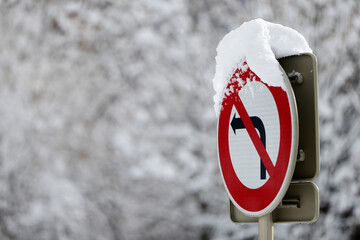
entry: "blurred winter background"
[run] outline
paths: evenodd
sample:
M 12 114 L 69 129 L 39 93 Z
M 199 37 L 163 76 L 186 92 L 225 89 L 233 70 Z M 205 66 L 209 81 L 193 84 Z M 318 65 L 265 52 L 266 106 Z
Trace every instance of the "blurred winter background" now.
M 184 239 L 257 239 L 257 225 L 235 225 L 229 220 L 228 199 L 219 174 L 216 147 L 216 120 L 212 99 L 214 92 L 211 81 L 215 70 L 216 46 L 224 35 L 244 22 L 259 17 L 294 28 L 305 36 L 318 58 L 319 66 L 319 105 L 321 140 L 321 172 L 317 181 L 320 191 L 321 208 L 319 220 L 312 225 L 292 224 L 275 225 L 275 239 L 360 239 L 360 78 L 360 3 L 356 0 L 318 0 L 296 1 L 277 0 L 253 1 L 179 0 L 175 1 L 155 0 L 62 1 L 48 0 L 0 0 L 0 239 L 9 240 L 75 239 L 80 240 L 102 239 L 107 240 Z

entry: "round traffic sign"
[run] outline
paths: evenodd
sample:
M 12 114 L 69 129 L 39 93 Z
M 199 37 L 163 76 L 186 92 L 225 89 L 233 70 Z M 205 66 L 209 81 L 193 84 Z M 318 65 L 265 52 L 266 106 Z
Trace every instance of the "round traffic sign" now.
M 289 81 L 283 71 L 284 87 L 269 85 L 258 77 L 249 67 L 245 61 L 233 74 L 226 89 L 218 122 L 218 148 L 219 164 L 225 187 L 231 200 L 238 209 L 248 216 L 257 217 L 262 216 L 274 210 L 284 196 L 292 177 L 295 165 L 298 145 L 298 117 L 294 94 Z

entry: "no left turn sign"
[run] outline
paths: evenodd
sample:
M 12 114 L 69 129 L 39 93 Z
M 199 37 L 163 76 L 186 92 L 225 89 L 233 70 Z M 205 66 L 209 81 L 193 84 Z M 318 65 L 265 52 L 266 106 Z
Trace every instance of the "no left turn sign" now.
M 283 75 L 284 87 L 270 86 L 250 69 L 245 61 L 233 74 L 228 84 L 220 113 L 218 125 L 218 152 L 220 169 L 227 192 L 234 205 L 245 214 L 252 217 L 260 217 L 274 210 L 284 196 L 292 177 L 295 165 L 298 142 L 298 120 L 294 94 L 285 73 Z

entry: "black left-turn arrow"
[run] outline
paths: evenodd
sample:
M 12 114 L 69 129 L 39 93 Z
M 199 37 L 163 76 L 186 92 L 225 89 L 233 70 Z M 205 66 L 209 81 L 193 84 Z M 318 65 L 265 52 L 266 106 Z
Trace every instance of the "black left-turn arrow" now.
M 263 143 L 265 150 L 266 148 L 266 134 L 264 125 L 262 121 L 259 117 L 255 116 L 251 117 L 250 118 L 255 128 L 259 131 L 260 135 L 261 142 Z M 236 135 L 236 130 L 239 129 L 243 129 L 246 127 L 245 126 L 241 118 L 236 118 L 236 112 L 231 122 L 231 126 L 233 130 L 235 135 Z M 261 159 L 260 164 L 260 179 L 266 179 L 266 169 Z

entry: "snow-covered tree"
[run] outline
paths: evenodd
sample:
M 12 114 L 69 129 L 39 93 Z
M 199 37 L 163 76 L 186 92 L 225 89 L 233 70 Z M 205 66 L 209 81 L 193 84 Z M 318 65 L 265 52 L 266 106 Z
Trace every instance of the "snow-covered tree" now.
M 303 34 L 319 60 L 319 103 L 321 146 L 321 172 L 317 182 L 320 190 L 320 218 L 313 225 L 285 224 L 275 226 L 275 239 L 358 239 L 360 235 L 360 189 L 358 184 L 360 173 L 360 87 L 359 83 L 360 61 L 360 3 L 356 0 L 341 0 L 288 1 L 284 0 L 248 1 L 183 0 L 175 1 L 156 0 L 152 1 L 141 0 L 35 1 L 2 0 L 0 6 L 0 239 L 126 239 L 257 239 L 257 225 L 235 225 L 229 220 L 228 199 L 219 174 L 216 146 L 216 129 L 217 121 L 213 107 L 213 90 L 211 80 L 214 76 L 216 47 L 224 35 L 244 22 L 258 17 L 293 28 Z

